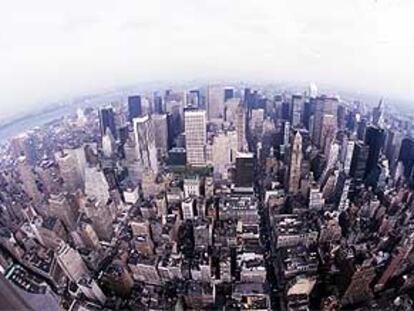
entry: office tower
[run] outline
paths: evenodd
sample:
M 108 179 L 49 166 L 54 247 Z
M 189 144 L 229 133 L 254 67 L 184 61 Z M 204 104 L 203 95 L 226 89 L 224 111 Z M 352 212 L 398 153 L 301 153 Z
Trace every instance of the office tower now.
M 360 181 L 364 179 L 366 168 L 369 150 L 369 146 L 365 145 L 362 141 L 357 141 L 355 144 L 352 158 L 350 170 L 350 174 L 355 180 Z
M 111 207 L 110 203 L 100 201 L 95 198 L 88 198 L 84 203 L 83 208 L 87 217 L 91 219 L 93 228 L 100 240 L 102 240 L 110 242 L 114 234 L 112 224 L 115 215 L 111 211 Z
M 357 128 L 357 139 L 360 140 L 364 140 L 365 138 L 367 126 L 367 119 L 363 118 L 359 121 Z
M 157 92 L 155 92 L 153 96 L 153 112 L 157 114 L 161 114 L 164 113 L 163 100 L 162 96 Z
M 237 98 L 231 98 L 225 102 L 225 106 L 224 115 L 225 121 L 231 124 L 235 125 L 236 121 L 237 114 L 237 110 L 238 108 L 241 103 L 241 99 Z
M 68 278 L 75 282 L 77 282 L 81 279 L 83 275 L 88 274 L 88 269 L 84 261 L 80 255 L 78 251 L 72 248 L 67 244 L 62 242 L 62 243 L 58 249 L 56 254 L 57 262 Z
M 157 151 L 158 157 L 162 157 L 166 155 L 168 150 L 168 126 L 167 115 L 165 114 L 155 114 L 153 115 L 152 116 L 153 124 L 155 131 L 155 144 Z
M 201 95 L 199 90 L 198 89 L 194 89 L 189 91 L 187 103 L 189 107 L 198 108 L 202 107 L 201 106 Z
M 325 203 L 325 199 L 324 199 L 318 183 L 311 181 L 311 183 L 309 191 L 309 209 L 314 210 L 319 210 L 319 211 L 323 209 Z
M 375 173 L 376 169 L 377 169 L 380 153 L 382 149 L 384 143 L 385 135 L 384 129 L 372 126 L 369 126 L 366 131 L 365 138 L 365 143 L 369 148 L 369 152 L 368 156 L 366 169 L 365 178 Z
M 85 175 L 85 193 L 88 197 L 97 199 L 105 204 L 109 199 L 110 195 L 109 194 L 109 185 L 107 181 L 103 171 L 96 167 L 87 167 Z
M 239 152 L 236 156 L 236 166 L 234 182 L 236 187 L 247 188 L 253 187 L 254 182 L 255 164 L 255 159 L 253 153 L 243 152 Z
M 283 154 L 287 151 L 289 147 L 290 129 L 290 122 L 288 121 L 283 121 L 282 136 L 282 144 L 280 150 L 281 154 Z
M 320 179 L 323 184 L 326 180 L 326 178 L 329 174 L 332 169 L 334 169 L 337 164 L 338 160 L 339 152 L 339 144 L 335 143 L 334 143 L 330 145 L 329 151 L 326 156 L 327 160 L 326 166 L 324 171 Z
M 237 137 L 238 151 L 245 151 L 247 150 L 246 131 L 246 118 L 245 109 L 243 106 L 242 102 L 240 102 L 237 109 L 236 116 L 235 125 L 237 133 Z
M 379 127 L 383 127 L 384 123 L 383 116 L 383 99 L 381 99 L 378 105 L 378 106 L 373 109 L 373 125 Z
M 135 137 L 138 160 L 143 168 L 146 170 L 152 170 L 156 174 L 158 173 L 157 150 L 155 142 L 155 130 L 153 121 L 149 115 L 133 119 L 133 126 Z
M 318 89 L 315 83 L 310 83 L 309 87 L 308 92 L 309 97 L 314 99 L 315 98 L 318 96 Z
M 107 158 L 110 158 L 115 154 L 116 150 L 116 143 L 114 138 L 112 135 L 111 131 L 108 129 L 107 129 L 105 134 L 102 138 L 102 151 L 103 155 Z
M 59 167 L 60 175 L 62 178 L 64 183 L 63 185 L 65 190 L 69 192 L 75 192 L 79 189 L 83 189 L 83 181 L 81 172 L 81 168 L 79 167 L 79 163 L 75 152 L 71 152 L 70 150 L 63 150 L 56 153 L 55 156 L 56 161 Z
M 291 112 L 291 108 L 290 107 L 291 105 L 292 104 L 287 101 L 284 100 L 282 103 L 281 108 L 281 118 L 288 121 L 292 118 L 290 116 Z
M 47 207 L 48 211 L 48 215 L 54 216 L 60 219 L 64 224 L 68 231 L 69 231 L 75 227 L 78 216 L 78 212 L 77 207 L 74 201 L 69 199 L 62 193 L 56 194 L 51 194 L 49 200 L 48 198 L 48 203 Z
M 230 99 L 234 98 L 234 93 L 235 91 L 233 87 L 225 87 L 224 90 L 224 102 L 225 102 Z
M 143 112 L 142 107 L 141 96 L 137 95 L 133 96 L 129 96 L 128 99 L 128 118 L 129 122 L 132 122 L 133 119 L 139 117 L 141 117 Z
M 196 201 L 195 198 L 191 197 L 186 197 L 181 203 L 181 208 L 182 216 L 183 220 L 190 220 L 194 219 L 195 215 L 195 205 Z
M 234 163 L 236 156 L 238 144 L 237 139 L 237 131 L 226 131 L 224 132 L 220 132 L 214 136 L 212 146 L 212 162 L 215 173 L 226 176 L 227 171 L 232 162 Z
M 91 224 L 85 221 L 80 221 L 78 224 L 76 232 L 78 233 L 81 240 L 82 245 L 93 250 L 100 248 L 99 239 L 98 234 L 97 236 L 96 232 Z
M 349 175 L 352 161 L 355 142 L 353 141 L 348 141 L 346 145 L 345 159 L 344 162 L 344 171 L 346 175 Z
M 292 126 L 296 128 L 297 127 L 302 123 L 302 118 L 304 106 L 304 97 L 301 95 L 297 95 L 297 94 L 292 96 L 291 109 L 290 119 Z
M 29 165 L 35 165 L 37 160 L 36 141 L 34 137 L 31 132 L 27 132 L 14 137 L 10 141 L 10 150 L 13 157 L 17 158 L 21 156 L 25 156 L 26 160 Z
M 337 124 L 336 118 L 338 99 L 333 97 L 320 96 L 316 99 L 315 104 L 315 109 L 313 117 L 313 128 L 312 139 L 316 146 L 323 150 L 324 146 L 323 144 L 327 142 L 324 140 L 323 131 L 331 131 L 333 126 Z
M 344 105 L 338 105 L 337 112 L 337 125 L 338 129 L 344 129 L 346 125 L 346 113 L 347 113 L 346 109 Z
M 105 134 L 108 127 L 114 138 L 117 139 L 117 133 L 115 121 L 115 115 L 113 109 L 114 108 L 108 107 L 106 108 L 102 108 L 99 110 L 100 130 L 101 136 L 102 138 Z
M 19 175 L 19 179 L 22 183 L 22 187 L 26 194 L 35 202 L 39 202 L 42 198 L 42 194 L 38 188 L 37 179 L 32 166 L 31 167 L 24 156 L 20 156 L 18 159 L 17 168 Z
M 249 127 L 250 133 L 251 133 L 258 136 L 259 137 L 261 136 L 263 131 L 264 113 L 264 109 L 260 108 L 258 109 L 252 109 L 251 111 L 251 115 Z
M 185 126 L 185 139 L 186 143 L 187 163 L 193 165 L 204 165 L 206 162 L 205 152 L 206 142 L 206 112 L 203 110 L 187 110 L 184 112 Z
M 335 116 L 331 114 L 327 114 L 322 117 L 322 124 L 320 142 L 320 148 L 324 153 L 327 156 L 329 152 L 329 149 L 336 136 L 336 129 L 337 123 L 336 118 Z
M 299 131 L 297 131 L 294 137 L 290 155 L 289 173 L 288 180 L 288 191 L 294 194 L 298 193 L 300 187 L 301 167 L 303 154 L 302 156 L 302 137 Z
M 90 300 L 98 303 L 102 305 L 104 305 L 106 301 L 106 297 L 97 283 L 89 274 L 85 274 L 78 280 L 77 285 L 82 293 Z
M 401 161 L 404 168 L 404 175 L 407 180 L 412 175 L 414 164 L 414 140 L 411 138 L 404 138 L 402 141 L 398 160 Z
M 223 118 L 224 114 L 224 92 L 223 87 L 215 85 L 211 85 L 208 87 L 207 100 L 207 109 L 208 119 L 211 120 L 221 118 Z

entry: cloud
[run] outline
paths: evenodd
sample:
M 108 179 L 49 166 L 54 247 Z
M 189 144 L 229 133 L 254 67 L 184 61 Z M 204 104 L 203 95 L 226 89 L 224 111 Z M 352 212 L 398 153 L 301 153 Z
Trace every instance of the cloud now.
M 288 0 L 263 0 L 259 1 L 237 0 L 171 0 L 135 1 L 77 0 L 66 2 L 47 0 L 29 1 L 6 1 L 0 13 L 0 117 L 19 113 L 43 100 L 52 100 L 77 94 L 93 92 L 110 87 L 142 81 L 173 79 L 216 78 L 314 81 L 332 84 L 347 88 L 409 98 L 414 95 L 414 64 L 412 57 L 414 50 L 414 22 L 411 17 L 414 7 L 412 0 L 381 0 L 377 1 L 337 0 L 316 0 L 310 1 Z

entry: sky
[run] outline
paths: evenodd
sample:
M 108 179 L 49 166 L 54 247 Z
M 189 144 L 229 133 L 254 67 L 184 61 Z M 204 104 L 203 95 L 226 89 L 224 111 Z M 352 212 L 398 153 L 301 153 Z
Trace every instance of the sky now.
M 410 0 L 148 0 L 73 0 L 69 1 L 45 0 L 15 0 L 3 2 L 0 12 L 0 120 L 33 109 L 42 103 L 101 91 L 147 81 L 232 80 L 277 82 L 290 81 L 323 83 L 345 89 L 410 100 L 414 94 L 414 1 Z

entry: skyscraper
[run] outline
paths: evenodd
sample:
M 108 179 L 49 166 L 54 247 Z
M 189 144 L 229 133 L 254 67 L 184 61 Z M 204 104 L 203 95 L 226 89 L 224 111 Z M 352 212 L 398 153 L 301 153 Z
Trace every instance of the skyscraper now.
M 290 159 L 289 172 L 288 191 L 295 194 L 299 191 L 300 187 L 301 166 L 302 162 L 302 137 L 299 131 L 297 131 L 294 138 L 291 150 Z
M 112 134 L 115 139 L 118 137 L 117 134 L 116 128 L 115 119 L 113 108 L 109 107 L 105 108 L 101 108 L 99 111 L 100 128 L 101 136 L 102 138 L 105 134 L 108 127 Z
M 315 145 L 323 150 L 325 141 L 323 134 L 324 129 L 327 130 L 335 124 L 336 126 L 336 118 L 338 99 L 334 97 L 321 96 L 317 98 L 315 104 L 315 108 L 313 122 L 313 128 L 312 139 Z
M 246 151 L 247 147 L 246 136 L 246 118 L 245 109 L 242 102 L 240 102 L 237 109 L 236 113 L 235 128 L 236 126 L 237 136 L 238 151 Z
M 380 153 L 384 143 L 385 135 L 384 129 L 374 126 L 369 126 L 366 131 L 365 138 L 365 142 L 369 149 L 365 177 L 366 178 L 372 174 L 374 174 L 378 164 Z
M 76 152 L 71 151 L 73 150 L 66 149 L 56 153 L 55 158 L 57 162 L 59 167 L 60 175 L 63 180 L 64 190 L 74 193 L 77 189 L 83 189 L 83 180 L 81 170 L 82 169 L 79 165 L 79 162 L 76 156 Z M 83 148 L 80 149 L 83 151 Z
M 153 114 L 152 117 L 154 127 L 155 131 L 154 130 L 155 136 L 155 144 L 157 151 L 158 156 L 161 157 L 165 155 L 167 153 L 168 149 L 168 133 L 169 135 L 168 128 L 167 115 L 165 114 Z
M 129 96 L 128 99 L 128 119 L 131 123 L 134 118 L 136 118 L 142 116 L 142 109 L 141 96 L 137 95 L 133 96 Z
M 355 143 L 351 164 L 350 171 L 351 178 L 352 177 L 357 181 L 361 181 L 364 179 L 366 168 L 368 156 L 369 148 L 370 147 L 366 145 L 361 141 L 359 141 Z
M 210 85 L 208 88 L 207 108 L 208 118 L 210 120 L 224 117 L 224 92 L 223 87 L 215 85 Z
M 186 145 L 187 159 L 187 163 L 193 165 L 204 165 L 206 162 L 205 152 L 206 140 L 206 112 L 203 110 L 185 110 L 184 114 L 185 124 L 185 135 Z
M 156 174 L 158 173 L 157 150 L 155 142 L 155 130 L 154 126 L 153 121 L 149 115 L 133 119 L 133 127 L 135 136 L 137 152 L 138 156 L 138 160 L 144 169 L 150 169 Z
M 404 177 L 408 179 L 411 175 L 413 170 L 414 164 L 414 140 L 411 138 L 404 138 L 402 141 L 398 160 L 401 161 L 404 167 Z
M 57 261 L 59 265 L 62 269 L 68 278 L 75 282 L 79 281 L 83 276 L 88 273 L 88 269 L 85 263 L 77 250 L 71 248 L 68 244 L 62 243 L 57 251 Z
M 291 123 L 293 127 L 297 127 L 301 124 L 304 106 L 304 100 L 303 96 L 299 94 L 296 94 L 292 96 L 291 110 L 290 118 L 291 116 Z
M 234 98 L 234 92 L 235 92 L 233 87 L 225 87 L 224 90 L 224 102 L 226 102 L 228 100 L 232 98 Z
M 255 161 L 253 153 L 245 152 L 239 152 L 236 156 L 236 167 L 235 176 L 234 180 L 236 187 L 249 188 L 253 186 L 254 180 L 255 166 L 254 168 Z

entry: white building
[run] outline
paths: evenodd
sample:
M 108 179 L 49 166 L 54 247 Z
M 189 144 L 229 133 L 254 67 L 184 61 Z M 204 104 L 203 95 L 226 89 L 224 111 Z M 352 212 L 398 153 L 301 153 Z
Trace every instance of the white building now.
M 214 168 L 214 172 L 224 176 L 222 177 L 226 178 L 226 174 L 228 169 L 231 164 L 235 162 L 236 155 L 238 148 L 237 131 L 227 131 L 218 133 L 213 139 L 212 150 L 212 164 Z
M 205 155 L 206 137 L 206 114 L 204 110 L 187 110 L 184 112 L 185 120 L 185 131 L 186 141 L 187 163 L 191 165 L 205 165 L 206 161 Z
M 157 150 L 155 142 L 155 130 L 153 121 L 148 114 L 146 116 L 133 119 L 133 126 L 135 138 L 138 160 L 144 169 L 150 169 L 156 174 L 158 173 Z
M 109 185 L 104 174 L 102 170 L 101 170 L 96 167 L 86 167 L 85 184 L 85 194 L 89 197 L 93 197 L 105 204 L 108 200 L 110 196 L 109 191 Z
M 200 179 L 197 177 L 199 176 L 196 176 L 192 178 L 185 178 L 184 180 L 184 184 L 183 188 L 184 192 L 184 197 L 197 196 L 197 197 L 200 196 L 200 185 L 201 187 Z
M 57 262 L 64 272 L 72 281 L 77 282 L 86 274 L 89 272 L 86 265 L 78 251 L 70 247 L 68 244 L 62 243 L 57 252 Z

